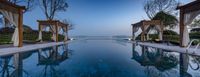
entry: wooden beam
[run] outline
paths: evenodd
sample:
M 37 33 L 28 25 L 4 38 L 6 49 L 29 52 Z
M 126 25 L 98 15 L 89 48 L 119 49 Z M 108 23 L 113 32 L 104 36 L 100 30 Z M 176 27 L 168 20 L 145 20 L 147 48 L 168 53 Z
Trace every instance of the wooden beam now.
M 179 6 L 176 8 L 177 10 L 186 8 L 196 5 L 200 4 L 200 0 L 195 0 L 197 1 L 194 1 L 185 5 L 181 6 Z
M 68 36 L 68 32 L 69 26 L 65 27 L 68 29 L 66 29 L 67 33 L 67 41 L 69 37 Z
M 182 10 L 186 13 L 188 13 L 200 10 L 200 0 L 195 0 L 197 1 L 194 1 L 185 5 L 177 7 L 177 10 Z
M 22 9 L 25 10 L 25 7 L 23 6 L 19 6 L 14 4 L 7 1 L 0 0 L 0 9 L 1 9 L 12 12 L 13 13 L 18 13 L 18 9 Z
M 143 43 L 145 41 L 145 37 L 143 36 L 145 36 L 144 25 L 142 25 L 142 29 L 141 40 Z
M 161 21 L 159 20 L 153 20 L 149 21 L 143 21 L 143 25 L 147 26 L 150 25 L 161 25 Z
M 200 3 L 186 8 L 183 8 L 185 13 L 189 13 L 194 12 L 200 10 Z
M 183 46 L 182 42 L 184 37 L 183 38 L 184 26 L 184 10 L 182 8 L 180 11 L 180 23 L 179 21 L 180 27 L 180 46 L 183 47 Z
M 19 13 L 18 25 L 18 27 L 19 31 L 18 29 L 19 33 L 19 43 L 18 47 L 22 47 L 23 45 L 23 9 L 18 9 L 19 11 L 18 15 Z
M 56 26 L 56 42 L 58 42 L 58 27 L 59 23 L 57 21 Z
M 133 31 L 134 27 L 133 26 L 135 25 L 132 25 L 132 39 L 133 41 L 135 36 Z
M 9 2 L 6 0 L 0 0 L 0 3 L 10 6 L 12 6 L 12 7 L 25 10 L 25 6 L 20 6 L 13 3 Z

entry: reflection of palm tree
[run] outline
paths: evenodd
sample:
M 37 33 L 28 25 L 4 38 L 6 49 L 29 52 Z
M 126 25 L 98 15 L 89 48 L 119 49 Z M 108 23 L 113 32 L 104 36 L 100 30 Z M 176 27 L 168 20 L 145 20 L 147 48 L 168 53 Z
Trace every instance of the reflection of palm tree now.
M 68 48 L 63 45 L 64 46 L 59 46 L 64 48 L 63 49 L 62 51 L 59 51 L 59 47 L 58 46 L 54 46 L 53 48 L 46 49 L 46 51 L 41 51 L 41 49 L 38 53 L 39 61 L 38 65 L 43 66 L 44 66 L 43 72 L 44 71 L 42 76 L 45 77 L 49 76 L 53 77 L 59 77 L 59 71 L 58 71 L 55 69 L 58 64 L 59 66 L 59 64 L 67 59 L 68 59 Z M 49 75 L 48 74 L 49 72 Z

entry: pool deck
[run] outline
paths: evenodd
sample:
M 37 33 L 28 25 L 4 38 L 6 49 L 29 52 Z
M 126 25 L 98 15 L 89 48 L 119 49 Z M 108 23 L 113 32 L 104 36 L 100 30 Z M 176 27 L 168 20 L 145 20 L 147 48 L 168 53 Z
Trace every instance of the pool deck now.
M 31 51 L 43 48 L 51 47 L 56 45 L 60 45 L 68 43 L 69 42 L 56 42 L 58 43 L 54 42 L 50 42 L 50 43 L 35 44 L 30 45 L 26 45 L 22 47 L 18 48 L 20 47 L 15 47 L 1 48 L 0 51 L 0 56 L 8 55 L 18 53 Z
M 187 53 L 188 54 L 200 56 L 200 48 L 197 49 L 197 51 L 193 52 L 195 48 L 194 47 L 190 48 L 189 48 L 188 52 L 187 49 L 179 46 L 174 46 L 162 44 L 155 43 L 141 42 L 137 42 L 138 43 L 137 44 L 150 47 L 162 49 L 170 51 L 173 51 L 181 53 Z M 136 42 L 132 42 L 132 43 L 136 43 Z

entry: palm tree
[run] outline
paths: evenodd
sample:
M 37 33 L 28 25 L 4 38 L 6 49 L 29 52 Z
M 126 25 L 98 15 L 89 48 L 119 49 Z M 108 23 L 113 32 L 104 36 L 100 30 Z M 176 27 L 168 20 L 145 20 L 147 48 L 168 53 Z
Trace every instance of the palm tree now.
M 163 11 L 158 12 L 155 16 L 154 16 L 152 20 L 161 20 L 163 22 L 164 28 L 168 28 L 167 27 L 171 29 L 172 29 L 177 26 L 178 21 L 176 17 L 177 16 L 174 16 Z

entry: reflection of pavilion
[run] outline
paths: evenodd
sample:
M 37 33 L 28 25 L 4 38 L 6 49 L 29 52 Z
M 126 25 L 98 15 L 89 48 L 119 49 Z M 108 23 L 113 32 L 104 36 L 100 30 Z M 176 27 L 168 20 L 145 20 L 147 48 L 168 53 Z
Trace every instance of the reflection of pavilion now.
M 132 60 L 133 59 L 135 60 L 143 66 L 155 66 L 155 69 L 156 67 L 159 71 L 163 71 L 168 70 L 175 67 L 175 65 L 176 67 L 178 63 L 178 59 L 175 57 L 171 55 L 168 55 L 164 54 L 164 52 L 160 49 L 155 49 L 156 52 L 150 52 L 148 48 L 149 47 L 141 46 L 142 50 L 142 52 L 140 56 L 139 53 L 137 51 L 133 50 L 132 56 Z M 135 44 L 133 44 L 133 49 L 135 49 Z
M 64 45 L 62 46 L 55 46 L 51 48 L 46 49 L 41 51 L 42 50 L 39 50 L 38 55 L 38 64 L 36 64 L 40 66 L 44 66 L 44 68 L 42 74 L 44 74 L 40 76 L 44 77 L 50 77 L 48 76 L 53 77 L 58 77 L 62 74 L 60 74 L 60 70 L 55 68 L 57 67 L 55 66 L 57 66 L 67 59 L 68 59 L 68 45 Z M 63 73 L 63 70 L 62 71 Z
M 180 54 L 180 77 L 192 77 L 192 75 L 191 75 L 187 72 L 189 65 L 189 56 L 186 54 Z
M 1 65 L 0 70 L 0 76 L 3 77 L 22 77 L 27 75 L 28 77 L 28 73 L 23 69 L 23 60 L 31 56 L 33 52 L 27 52 L 23 53 L 18 53 L 8 56 L 1 57 L 1 62 L 0 67 Z
M 44 51 L 39 51 L 38 54 L 39 59 L 37 60 L 39 60 L 38 63 L 39 61 L 38 65 L 57 65 L 66 60 L 67 58 L 68 60 L 68 51 L 67 47 L 63 46 L 63 50 L 59 51 L 59 46 L 54 46 L 54 47 L 47 49 Z
M 191 77 L 193 76 L 189 73 L 189 69 L 193 71 L 195 71 L 199 72 L 200 68 L 200 57 L 198 56 L 190 56 L 186 54 L 180 54 L 180 77 Z
M 141 46 L 142 51 L 140 56 L 139 53 L 140 52 L 135 51 L 135 49 L 136 45 L 134 43 L 133 46 L 132 59 L 133 59 L 139 63 L 146 68 L 146 72 L 148 72 L 148 75 L 153 76 L 161 76 L 161 75 L 165 77 L 166 76 L 165 73 L 168 73 L 170 75 L 171 73 L 167 71 L 175 71 L 170 69 L 175 68 L 178 64 L 179 62 L 179 70 L 178 68 L 180 76 L 181 77 L 192 77 L 192 76 L 189 72 L 189 68 L 193 71 L 199 71 L 200 67 L 200 57 L 188 56 L 190 55 L 180 53 L 179 60 L 175 57 L 173 56 L 167 55 L 160 49 L 156 49 L 155 51 L 157 52 L 150 52 L 148 48 L 149 47 Z M 156 71 L 153 67 L 153 70 L 151 66 L 155 67 L 157 69 Z M 192 61 L 189 59 L 193 59 Z

